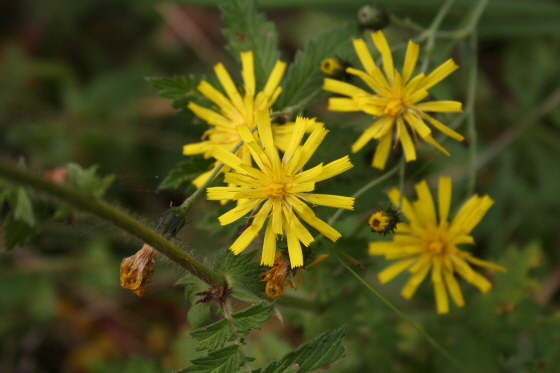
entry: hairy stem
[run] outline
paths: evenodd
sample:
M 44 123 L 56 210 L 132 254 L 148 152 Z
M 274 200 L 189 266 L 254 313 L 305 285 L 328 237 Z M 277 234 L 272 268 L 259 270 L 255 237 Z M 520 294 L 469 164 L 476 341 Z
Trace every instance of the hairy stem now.
M 0 162 L 0 177 L 15 184 L 23 185 L 48 194 L 102 219 L 120 228 L 153 247 L 168 258 L 208 284 L 224 284 L 224 278 L 190 256 L 149 228 L 105 202 L 81 191 L 53 183 L 43 178 L 32 175 L 15 167 Z
M 244 364 L 245 370 L 247 373 L 251 373 L 252 371 L 246 356 L 244 349 L 244 345 L 239 336 L 237 332 L 231 310 L 231 306 L 229 300 L 226 300 L 222 307 L 224 314 L 224 316 L 228 322 L 230 326 L 232 332 L 235 338 L 235 342 L 238 346 L 239 351 L 242 357 Z

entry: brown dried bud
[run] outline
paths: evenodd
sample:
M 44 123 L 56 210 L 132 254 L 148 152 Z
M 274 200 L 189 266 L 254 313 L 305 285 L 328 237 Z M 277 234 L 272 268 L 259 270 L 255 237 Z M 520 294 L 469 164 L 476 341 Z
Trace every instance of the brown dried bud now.
M 145 245 L 134 255 L 123 259 L 120 268 L 120 281 L 121 287 L 133 290 L 136 295 L 143 296 L 146 287 L 155 271 L 155 258 L 158 252 L 154 248 L 147 244 L 143 244 Z

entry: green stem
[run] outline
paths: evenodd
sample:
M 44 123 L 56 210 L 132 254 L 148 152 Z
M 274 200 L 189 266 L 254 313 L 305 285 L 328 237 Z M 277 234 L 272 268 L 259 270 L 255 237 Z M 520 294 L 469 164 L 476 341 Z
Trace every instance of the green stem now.
M 222 308 L 224 313 L 224 316 L 228 322 L 230 326 L 232 332 L 235 338 L 235 342 L 238 346 L 239 351 L 242 357 L 244 364 L 245 370 L 247 373 L 251 373 L 252 371 L 246 356 L 244 349 L 244 345 L 239 336 L 235 325 L 233 316 L 232 315 L 230 301 L 229 303 L 230 298 L 228 298 L 224 304 Z
M 81 191 L 71 189 L 30 174 L 17 168 L 0 162 L 0 176 L 10 182 L 26 186 L 41 191 L 101 218 L 137 237 L 203 281 L 209 284 L 224 284 L 224 278 L 190 256 L 152 230 L 103 201 Z
M 467 126 L 469 146 L 469 158 L 467 190 L 467 196 L 471 196 L 474 192 L 476 183 L 477 173 L 477 138 L 476 121 L 475 106 L 477 86 L 478 68 L 478 56 L 477 35 L 476 31 L 473 31 L 470 37 L 469 44 L 469 55 L 468 59 L 469 73 L 465 110 L 467 117 Z
M 426 40 L 426 43 L 424 51 L 424 56 L 421 68 L 421 72 L 425 72 L 428 66 L 430 56 L 435 44 L 436 31 L 438 30 L 443 20 L 449 11 L 453 4 L 455 0 L 447 0 L 441 7 L 436 15 L 429 28 L 418 37 L 417 40 L 419 42 Z
M 336 259 L 359 281 L 369 290 L 401 318 L 409 323 L 437 350 L 443 355 L 458 369 L 463 372 L 467 372 L 466 367 L 454 357 L 438 342 L 419 325 L 407 315 L 401 311 L 360 276 L 345 262 L 335 253 Z
M 399 168 L 399 185 L 398 187 L 400 196 L 399 201 L 398 209 L 400 210 L 401 209 L 402 203 L 404 196 L 404 184 L 405 180 L 406 160 L 404 154 L 403 154 L 402 158 L 398 166 Z

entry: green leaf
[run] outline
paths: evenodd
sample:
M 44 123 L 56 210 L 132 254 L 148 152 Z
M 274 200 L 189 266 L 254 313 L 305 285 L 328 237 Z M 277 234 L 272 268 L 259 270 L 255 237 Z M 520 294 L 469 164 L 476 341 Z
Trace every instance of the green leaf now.
M 219 7 L 223 15 L 223 20 L 226 27 L 224 34 L 229 43 L 225 48 L 239 61 L 241 51 L 253 51 L 255 76 L 256 78 L 257 87 L 264 87 L 269 75 L 280 56 L 278 48 L 278 36 L 275 26 L 272 22 L 268 22 L 263 14 L 257 11 L 257 5 L 255 0 L 222 0 Z
M 96 175 L 97 166 L 92 166 L 86 169 L 75 163 L 70 163 L 68 166 L 69 183 L 74 186 L 100 199 L 104 194 L 107 188 L 111 185 L 114 180 L 114 175 L 110 175 L 100 178 Z
M 168 77 L 158 78 L 146 78 L 146 80 L 153 84 L 157 88 L 160 90 L 160 96 L 173 100 L 172 105 L 175 109 L 185 110 L 188 102 L 197 99 L 201 96 L 196 88 L 202 78 L 192 75 L 187 76 L 178 76 L 167 78 Z
M 320 69 L 320 65 L 323 60 L 329 57 L 336 55 L 344 54 L 343 51 L 351 51 L 352 46 L 351 37 L 356 34 L 357 28 L 355 24 L 349 23 L 335 26 L 321 33 L 314 39 L 307 42 L 303 50 L 299 50 L 296 55 L 294 62 L 289 68 L 286 77 L 283 92 L 280 96 L 278 103 L 279 107 L 284 108 L 297 104 L 313 93 L 322 89 L 324 75 Z
M 232 373 L 237 371 L 242 362 L 242 358 L 238 345 L 232 345 L 210 353 L 208 355 L 190 360 L 193 365 L 174 373 Z
M 274 361 L 269 364 L 262 373 L 280 373 L 288 371 L 291 372 L 295 370 L 299 373 L 306 373 L 326 366 L 343 357 L 344 352 L 344 348 L 341 344 L 342 340 L 346 334 L 346 325 L 338 329 L 324 333 L 312 340 L 303 344 L 298 348 L 290 352 L 283 357 L 278 362 Z M 295 367 L 296 369 L 290 368 Z
M 197 329 L 189 333 L 193 337 L 197 339 L 199 343 L 197 347 L 197 351 L 208 350 L 211 352 L 219 348 L 223 347 L 226 341 L 232 341 L 235 337 L 229 324 L 226 319 L 221 319 L 221 320 L 202 328 Z
M 259 324 L 264 322 L 271 318 L 269 314 L 273 307 L 273 304 L 269 304 L 263 302 L 252 306 L 242 311 L 237 312 L 232 315 L 234 320 L 234 324 L 236 327 L 238 334 L 242 336 L 248 334 L 251 329 L 261 329 Z
M 186 188 L 190 186 L 192 181 L 202 173 L 208 171 L 214 162 L 212 159 L 205 159 L 202 157 L 189 157 L 186 161 L 180 162 L 175 169 L 171 170 L 169 173 L 159 186 L 160 189 L 173 189 Z
M 15 219 L 20 220 L 24 222 L 31 227 L 33 227 L 36 225 L 36 221 L 32 203 L 31 199 L 28 193 L 25 188 L 18 188 L 15 201 L 15 209 L 14 213 Z
M 261 294 L 264 290 L 264 284 L 260 279 L 261 266 L 253 260 L 255 252 L 250 252 L 246 254 L 238 255 L 233 254 L 230 250 L 224 250 L 219 253 L 214 266 L 214 270 L 223 274 L 229 287 L 232 288 L 231 296 L 243 300 L 251 302 L 262 302 Z
M 3 228 L 4 232 L 4 245 L 6 250 L 10 250 L 19 245 L 23 245 L 28 238 L 35 234 L 35 230 L 33 228 L 23 221 L 14 219 L 12 215 L 8 215 L 8 216 L 4 222 Z

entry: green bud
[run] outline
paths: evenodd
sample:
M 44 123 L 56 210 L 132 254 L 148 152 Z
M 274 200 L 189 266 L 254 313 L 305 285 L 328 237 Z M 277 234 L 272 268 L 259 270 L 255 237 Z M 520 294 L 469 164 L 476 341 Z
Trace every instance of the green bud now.
M 358 12 L 358 22 L 363 28 L 370 29 L 377 31 L 382 29 L 389 25 L 390 19 L 388 14 L 384 7 L 377 5 L 364 5 Z

